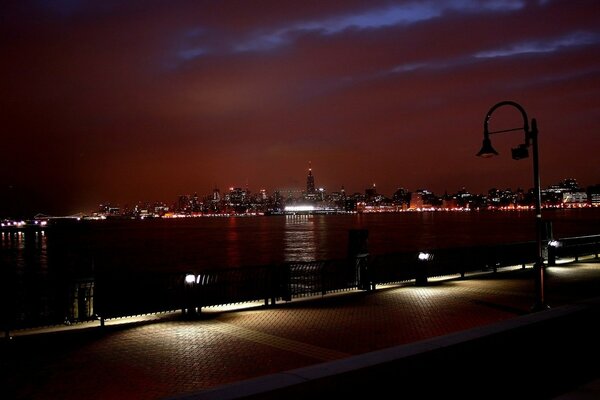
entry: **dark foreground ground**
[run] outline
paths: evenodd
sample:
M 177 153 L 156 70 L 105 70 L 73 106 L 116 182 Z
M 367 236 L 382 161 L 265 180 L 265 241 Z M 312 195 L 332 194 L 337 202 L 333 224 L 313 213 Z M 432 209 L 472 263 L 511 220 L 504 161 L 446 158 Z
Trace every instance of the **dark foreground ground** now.
M 5 399 L 107 399 L 230 398 L 254 394 L 255 398 L 305 398 L 309 396 L 352 396 L 368 392 L 370 398 L 380 398 L 390 391 L 408 398 L 441 396 L 491 398 L 582 398 L 587 394 L 600 399 L 600 390 L 579 387 L 600 378 L 600 285 L 600 263 L 596 258 L 547 268 L 546 298 L 551 310 L 532 313 L 534 288 L 532 268 L 469 276 L 464 279 L 432 281 L 426 286 L 418 287 L 411 283 L 381 288 L 372 293 L 357 292 L 300 300 L 268 307 L 255 305 L 243 309 L 207 308 L 198 318 L 184 318 L 178 313 L 109 321 L 103 329 L 96 323 L 13 332 L 13 340 L 0 340 L 0 386 Z

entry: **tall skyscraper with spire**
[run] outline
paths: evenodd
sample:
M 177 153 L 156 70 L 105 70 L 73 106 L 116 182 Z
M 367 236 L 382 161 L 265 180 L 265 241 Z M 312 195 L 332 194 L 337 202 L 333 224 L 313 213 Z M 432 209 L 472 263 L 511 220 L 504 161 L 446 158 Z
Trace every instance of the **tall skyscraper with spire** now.
M 306 190 L 307 194 L 313 194 L 316 192 L 315 188 L 314 177 L 312 173 L 312 170 L 311 163 L 309 160 L 309 166 L 307 180 L 306 186 Z

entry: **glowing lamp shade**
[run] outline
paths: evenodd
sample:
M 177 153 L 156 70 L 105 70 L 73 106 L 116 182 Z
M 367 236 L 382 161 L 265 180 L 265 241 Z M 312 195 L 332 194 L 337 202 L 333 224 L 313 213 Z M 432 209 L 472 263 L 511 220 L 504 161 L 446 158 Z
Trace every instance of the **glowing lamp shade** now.
M 488 136 L 484 137 L 482 147 L 480 151 L 476 154 L 477 156 L 485 158 L 489 158 L 495 155 L 498 155 L 498 153 L 492 146 L 490 140 Z

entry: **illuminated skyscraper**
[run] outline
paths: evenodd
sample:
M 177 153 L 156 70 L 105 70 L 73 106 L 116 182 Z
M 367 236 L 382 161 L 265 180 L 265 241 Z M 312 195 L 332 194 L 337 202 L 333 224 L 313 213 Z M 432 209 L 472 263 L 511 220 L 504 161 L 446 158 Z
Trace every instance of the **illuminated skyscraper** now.
M 216 187 L 213 190 L 212 201 L 216 203 L 220 202 L 221 200 L 220 190 Z
M 377 195 L 376 186 L 374 182 L 371 188 L 369 188 L 365 189 L 365 198 L 367 202 L 369 202 L 374 201 Z
M 307 185 L 306 189 L 307 195 L 313 194 L 316 192 L 315 189 L 314 176 L 312 175 L 312 171 L 311 164 L 309 161 L 309 170 L 307 178 Z

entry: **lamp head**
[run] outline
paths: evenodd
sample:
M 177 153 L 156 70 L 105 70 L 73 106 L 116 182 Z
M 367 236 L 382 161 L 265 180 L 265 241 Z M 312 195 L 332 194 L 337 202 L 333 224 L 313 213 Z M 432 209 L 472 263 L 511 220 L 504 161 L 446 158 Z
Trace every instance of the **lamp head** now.
M 517 147 L 512 149 L 511 148 L 512 155 L 513 160 L 518 160 L 529 157 L 528 146 L 527 144 L 522 144 Z
M 491 142 L 488 135 L 484 135 L 483 144 L 481 150 L 475 155 L 477 156 L 485 158 L 489 158 L 495 155 L 498 155 L 498 152 L 492 147 Z

